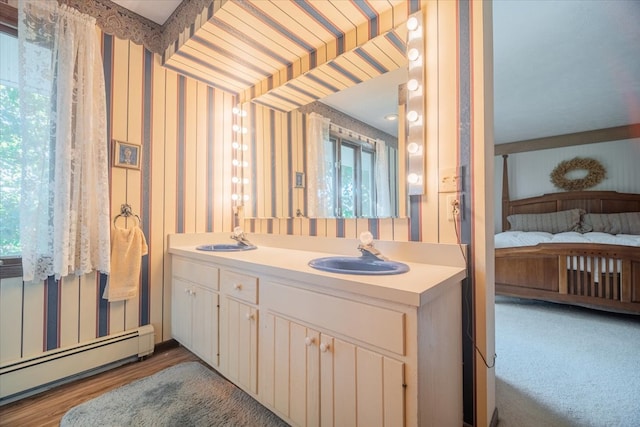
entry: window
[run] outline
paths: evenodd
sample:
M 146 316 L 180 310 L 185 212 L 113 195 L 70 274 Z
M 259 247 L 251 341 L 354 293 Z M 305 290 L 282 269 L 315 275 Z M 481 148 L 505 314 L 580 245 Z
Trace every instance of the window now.
M 0 31 L 0 257 L 15 257 L 20 255 L 19 223 L 20 183 L 22 171 L 21 166 L 21 138 L 18 79 L 18 44 L 17 37 L 6 32 Z
M 0 132 L 0 278 L 18 277 L 22 276 L 22 265 L 20 255 L 19 224 L 19 205 L 20 201 L 21 155 L 18 86 L 18 54 L 17 27 L 17 9 L 4 4 L 0 3 Z
M 368 144 L 362 143 L 331 135 L 330 139 L 334 148 L 334 157 L 336 161 L 336 196 L 336 213 L 338 217 L 348 218 L 365 217 L 372 217 L 376 216 L 375 207 L 375 148 Z

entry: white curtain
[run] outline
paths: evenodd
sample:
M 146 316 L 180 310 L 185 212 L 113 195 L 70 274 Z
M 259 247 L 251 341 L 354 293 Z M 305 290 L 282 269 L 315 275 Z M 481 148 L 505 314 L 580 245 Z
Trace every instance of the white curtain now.
M 58 278 L 74 273 L 78 275 L 97 270 L 107 274 L 109 270 L 110 229 L 108 175 L 108 148 L 106 134 L 106 105 L 104 79 L 94 18 L 52 1 L 20 0 L 19 5 L 19 53 L 21 117 L 22 121 L 23 177 L 21 199 L 21 244 L 23 268 L 23 280 L 27 282 L 41 280 L 53 275 Z
M 316 113 L 309 113 L 307 121 L 307 186 L 308 208 L 307 216 L 319 218 L 331 217 L 335 217 L 334 208 L 334 157 L 329 134 L 329 120 Z
M 376 182 L 376 217 L 387 217 L 391 216 L 390 188 L 389 169 L 388 155 L 385 141 L 380 140 L 376 140 L 376 146 L 375 144 L 376 154 L 375 174 Z

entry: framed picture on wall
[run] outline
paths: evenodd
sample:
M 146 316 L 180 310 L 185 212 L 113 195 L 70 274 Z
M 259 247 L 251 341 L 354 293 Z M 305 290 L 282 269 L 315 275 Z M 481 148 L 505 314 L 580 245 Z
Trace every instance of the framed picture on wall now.
M 139 145 L 117 140 L 113 140 L 114 151 L 113 154 L 113 166 L 118 167 L 140 170 L 141 160 L 141 146 Z

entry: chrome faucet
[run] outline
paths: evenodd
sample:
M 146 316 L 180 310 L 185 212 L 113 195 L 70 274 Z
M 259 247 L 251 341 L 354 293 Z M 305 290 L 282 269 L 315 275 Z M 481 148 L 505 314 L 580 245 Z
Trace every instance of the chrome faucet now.
M 382 261 L 388 261 L 388 258 L 381 254 L 382 253 L 373 246 L 373 235 L 368 231 L 367 231 L 360 234 L 360 243 L 357 248 L 361 251 L 363 257 L 372 257 Z
M 230 235 L 231 239 L 232 239 L 237 241 L 239 245 L 244 246 L 253 246 L 253 245 L 247 238 L 245 234 L 240 227 L 235 227 L 233 232 L 231 236 Z

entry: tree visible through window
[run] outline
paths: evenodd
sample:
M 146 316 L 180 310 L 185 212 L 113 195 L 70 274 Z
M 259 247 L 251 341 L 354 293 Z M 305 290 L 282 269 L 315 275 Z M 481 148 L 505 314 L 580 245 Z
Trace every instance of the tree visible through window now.
M 374 148 L 366 145 L 351 141 L 335 136 L 331 136 L 331 140 L 334 146 L 336 163 L 336 190 L 337 216 L 345 218 L 370 217 L 375 217 L 375 155 Z
M 22 171 L 21 164 L 22 153 L 21 148 L 21 136 L 18 79 L 18 46 L 17 37 L 0 31 L 0 257 L 20 255 L 20 219 L 19 215 L 20 195 L 20 187 Z

